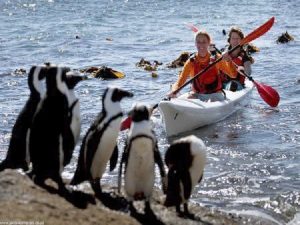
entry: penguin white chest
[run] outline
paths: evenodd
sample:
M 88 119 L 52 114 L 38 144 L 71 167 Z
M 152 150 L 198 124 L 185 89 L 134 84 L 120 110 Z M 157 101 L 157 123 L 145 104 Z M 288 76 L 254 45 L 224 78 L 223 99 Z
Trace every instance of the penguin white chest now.
M 101 178 L 106 169 L 106 165 L 110 158 L 114 149 L 117 144 L 117 140 L 119 129 L 118 123 L 120 126 L 121 119 L 116 119 L 115 121 L 111 122 L 111 123 L 106 129 L 100 139 L 95 153 L 94 156 L 91 167 L 91 174 L 93 179 L 100 178 Z
M 135 140 L 131 143 L 131 147 L 127 164 L 125 175 L 125 188 L 127 195 L 130 199 L 134 199 L 134 196 L 142 194 L 147 198 L 151 196 L 154 183 L 154 176 L 155 170 L 154 160 L 153 141 L 148 138 L 140 138 Z
M 192 184 L 192 189 L 196 186 L 199 180 L 203 173 L 204 168 L 204 164 L 203 160 L 200 155 L 195 155 L 193 159 L 192 165 L 191 166 L 189 170 L 191 178 Z

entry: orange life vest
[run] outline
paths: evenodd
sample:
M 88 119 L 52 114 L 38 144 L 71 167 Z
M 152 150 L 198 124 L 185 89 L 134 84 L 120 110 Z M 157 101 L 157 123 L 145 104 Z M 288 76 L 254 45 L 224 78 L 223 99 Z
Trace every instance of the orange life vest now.
M 222 81 L 220 76 L 219 75 L 219 70 L 215 67 L 217 66 L 213 66 L 203 74 L 201 75 L 193 81 L 192 87 L 193 91 L 197 92 L 198 93 L 205 94 L 214 93 L 220 91 L 222 88 Z M 207 64 L 201 64 L 196 60 L 192 58 L 190 59 L 193 63 L 194 69 L 194 73 L 195 75 L 202 71 L 204 69 L 210 64 L 214 62 L 216 60 L 212 57 L 210 57 L 210 59 Z

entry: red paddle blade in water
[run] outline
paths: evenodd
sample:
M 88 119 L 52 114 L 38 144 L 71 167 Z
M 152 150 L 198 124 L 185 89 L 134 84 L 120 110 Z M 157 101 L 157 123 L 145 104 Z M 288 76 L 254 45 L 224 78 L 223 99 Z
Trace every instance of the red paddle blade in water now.
M 121 121 L 121 126 L 120 130 L 122 131 L 130 128 L 132 121 L 131 117 L 129 115 L 127 118 L 123 119 L 122 123 Z
M 267 85 L 253 81 L 261 97 L 266 103 L 272 107 L 276 107 L 279 103 L 280 99 L 280 97 L 277 91 L 271 87 Z

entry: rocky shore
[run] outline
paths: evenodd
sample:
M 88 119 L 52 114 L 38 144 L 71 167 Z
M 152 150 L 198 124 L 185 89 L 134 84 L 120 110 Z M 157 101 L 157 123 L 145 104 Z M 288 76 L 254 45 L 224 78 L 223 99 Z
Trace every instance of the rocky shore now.
M 25 175 L 13 170 L 6 170 L 0 173 L 0 224 L 33 224 L 37 225 L 48 224 L 62 224 L 66 225 L 83 224 L 131 225 L 136 224 L 164 224 L 169 225 L 182 224 L 191 225 L 196 224 L 215 225 L 248 224 L 254 225 L 262 224 L 267 225 L 272 223 L 261 218 L 234 215 L 219 211 L 205 208 L 195 204 L 190 203 L 190 211 L 195 214 L 195 219 L 185 219 L 177 216 L 174 208 L 167 208 L 163 206 L 164 197 L 160 190 L 155 190 L 153 196 L 151 203 L 153 214 L 149 215 L 145 215 L 142 211 L 144 206 L 142 202 L 134 203 L 137 209 L 136 213 L 130 214 L 126 208 L 127 202 L 122 196 L 117 196 L 115 188 L 108 186 L 104 187 L 104 198 L 96 201 L 88 185 L 83 185 L 80 190 L 73 190 L 72 195 L 66 197 L 62 197 L 57 193 L 55 185 L 51 188 L 45 189 L 37 186 Z

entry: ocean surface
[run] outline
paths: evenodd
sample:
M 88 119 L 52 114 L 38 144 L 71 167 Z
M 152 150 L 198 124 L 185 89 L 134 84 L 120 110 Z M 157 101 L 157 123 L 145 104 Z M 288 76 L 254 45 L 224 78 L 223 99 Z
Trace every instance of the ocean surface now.
M 81 106 L 82 124 L 81 137 L 83 136 L 96 116 L 101 110 L 101 96 L 107 85 L 117 85 L 134 92 L 135 98 L 122 101 L 123 112 L 128 112 L 135 101 L 150 104 L 158 103 L 167 93 L 171 84 L 176 80 L 180 69 L 168 69 L 167 64 L 177 58 L 182 51 L 195 51 L 192 33 L 184 24 L 191 23 L 207 30 L 213 37 L 214 43 L 220 48 L 225 46 L 227 37 L 221 33 L 224 28 L 227 32 L 230 26 L 235 25 L 240 26 L 246 34 L 275 15 L 276 22 L 270 31 L 253 42 L 261 51 L 254 55 L 253 76 L 256 81 L 270 85 L 280 93 L 281 101 L 277 108 L 270 108 L 254 90 L 247 106 L 225 120 L 209 126 L 172 138 L 167 138 L 158 112 L 153 118 L 154 129 L 158 137 L 160 150 L 163 156 L 171 141 L 185 135 L 194 134 L 203 139 L 208 147 L 208 160 L 203 181 L 194 192 L 191 200 L 204 206 L 229 211 L 262 216 L 271 220 L 276 224 L 292 224 L 300 220 L 300 71 L 300 27 L 300 1 L 260 0 L 205 1 L 199 0 L 179 1 L 163 0 L 135 1 L 63 0 L 0 0 L 0 160 L 5 157 L 13 125 L 28 96 L 27 75 L 18 75 L 13 71 L 22 68 L 28 72 L 31 66 L 48 62 L 69 66 L 73 69 L 82 69 L 92 66 L 107 66 L 122 71 L 127 75 L 124 79 L 107 81 L 92 79 L 81 83 L 76 90 Z M 142 58 L 152 61 L 156 60 L 163 63 L 157 70 L 158 78 L 152 78 L 150 73 L 134 65 Z M 286 44 L 276 44 L 276 38 L 286 31 L 293 35 L 296 40 Z M 64 176 L 71 177 L 75 169 L 79 148 L 79 143 L 74 154 L 74 159 L 64 172 Z M 106 173 L 103 182 L 117 184 L 117 169 L 111 173 Z M 118 140 L 120 152 L 123 148 L 126 132 L 122 132 Z

